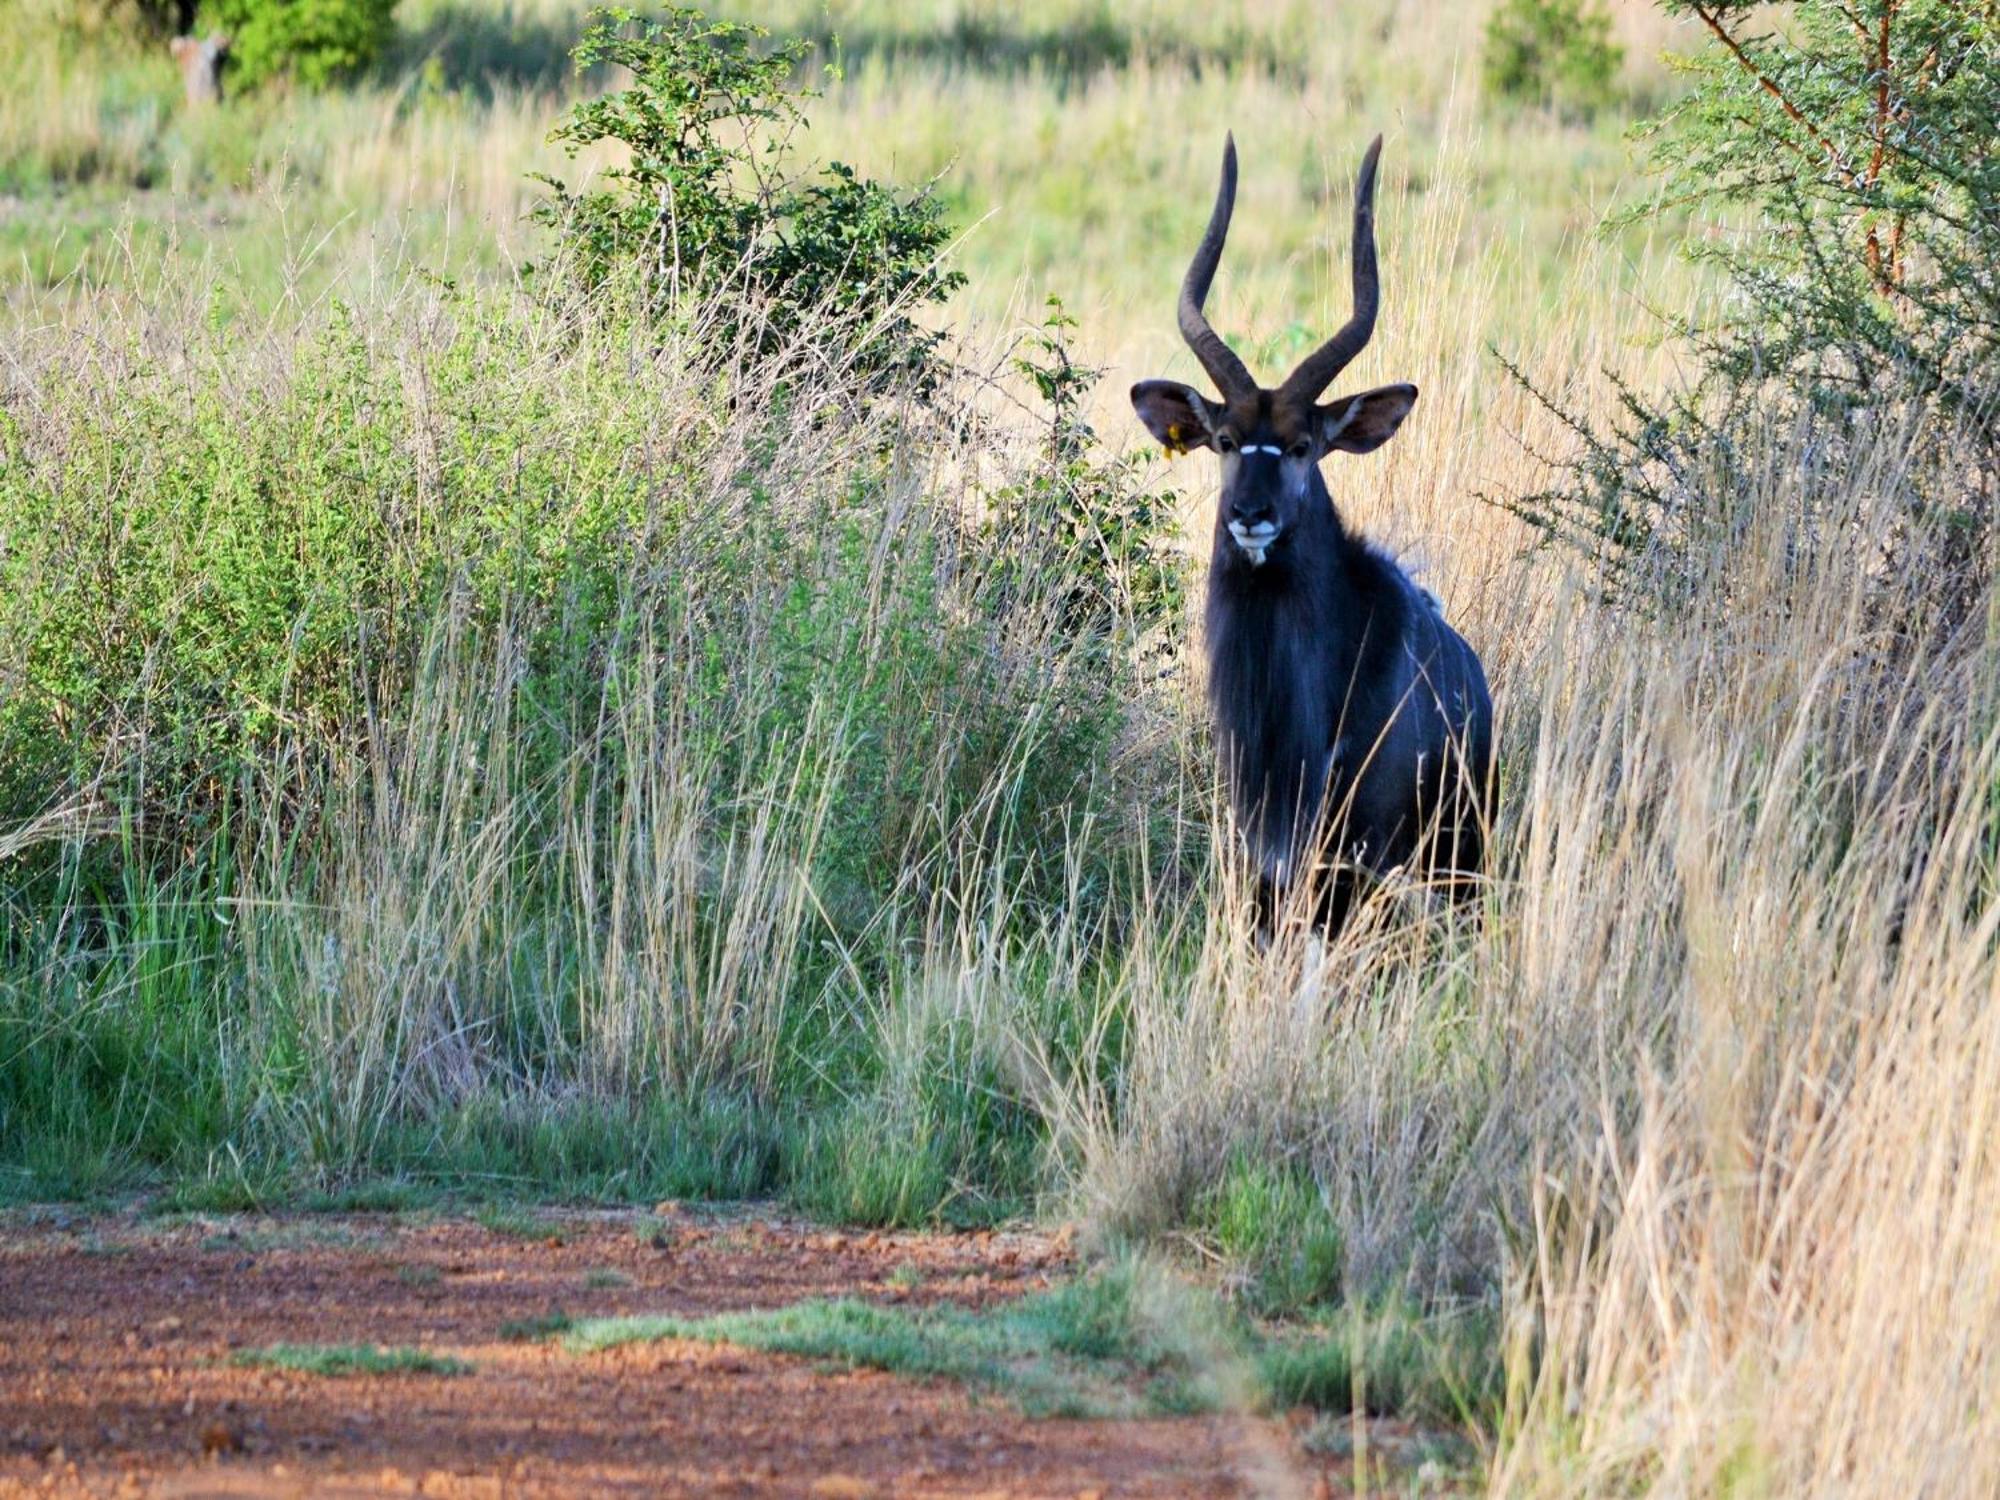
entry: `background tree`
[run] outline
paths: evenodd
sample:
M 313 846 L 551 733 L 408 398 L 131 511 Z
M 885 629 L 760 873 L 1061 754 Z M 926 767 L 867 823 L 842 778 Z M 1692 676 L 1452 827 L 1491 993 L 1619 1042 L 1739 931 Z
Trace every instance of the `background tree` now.
M 1624 51 L 1612 40 L 1610 16 L 1581 0 L 1505 0 L 1490 15 L 1486 28 L 1483 72 L 1486 89 L 1496 97 L 1528 104 L 1551 106 L 1568 113 L 1590 115 L 1612 103 L 1617 96 L 1617 77 Z
M 928 184 L 909 194 L 859 175 L 843 163 L 801 166 L 791 158 L 791 131 L 805 120 L 799 101 L 812 96 L 792 85 L 810 45 L 799 40 L 767 50 L 763 28 L 710 19 L 695 9 L 675 8 L 644 24 L 631 10 L 601 11 L 573 54 L 579 71 L 604 66 L 628 71 L 629 86 L 579 103 L 552 135 L 572 152 L 608 139 L 629 148 L 629 162 L 604 174 L 609 187 L 578 193 L 548 177 L 553 194 L 535 216 L 556 233 L 559 265 L 589 288 L 626 275 L 637 276 L 648 304 L 660 313 L 730 277 L 741 283 L 743 319 L 719 332 L 725 348 L 746 336 L 756 348 L 771 350 L 794 338 L 809 320 L 850 331 L 849 356 L 858 373 L 924 375 L 940 337 L 913 317 L 918 308 L 944 300 L 964 279 L 939 261 L 951 231 Z
M 376 60 L 395 33 L 395 0 L 200 0 L 197 24 L 203 29 L 223 32 L 231 38 L 231 84 L 248 88 L 276 75 L 288 75 L 313 88 L 353 75 Z

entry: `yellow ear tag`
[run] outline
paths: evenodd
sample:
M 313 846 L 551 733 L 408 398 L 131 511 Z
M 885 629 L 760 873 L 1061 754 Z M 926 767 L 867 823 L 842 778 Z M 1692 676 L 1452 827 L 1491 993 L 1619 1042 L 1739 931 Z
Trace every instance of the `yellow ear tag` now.
M 1166 443 L 1164 445 L 1167 454 L 1172 457 L 1177 457 L 1189 451 L 1182 438 L 1182 428 L 1177 424 L 1170 424 Z

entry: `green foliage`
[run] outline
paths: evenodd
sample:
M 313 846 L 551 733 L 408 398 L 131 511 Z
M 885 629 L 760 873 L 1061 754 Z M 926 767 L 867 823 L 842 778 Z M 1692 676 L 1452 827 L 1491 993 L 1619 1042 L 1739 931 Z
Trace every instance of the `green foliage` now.
M 1172 538 L 1177 495 L 1146 492 L 1143 482 L 1144 459 L 1127 453 L 1107 454 L 1085 417 L 1087 399 L 1104 371 L 1076 361 L 1070 338 L 1077 325 L 1058 297 L 1050 296 L 1042 325 L 1027 338 L 1028 353 L 1014 359 L 1014 368 L 1031 382 L 1045 404 L 1040 448 L 1025 480 L 997 491 L 987 526 L 997 609 L 1018 596 L 1049 598 L 1048 578 L 1062 580 L 1054 595 L 1064 629 L 1076 634 L 1129 638 L 1181 620 L 1187 571 Z
M 0 454 L 24 459 L 0 467 L 0 509 L 17 541 L 0 561 L 24 653 L 24 682 L 0 704 L 0 818 L 32 818 L 52 787 L 110 776 L 125 781 L 148 836 L 197 843 L 244 775 L 281 752 L 312 755 L 352 741 L 367 695 L 407 693 L 425 623 L 457 584 L 471 591 L 462 601 L 492 621 L 505 593 L 548 599 L 569 580 L 586 619 L 607 607 L 608 579 L 587 574 L 636 487 L 614 485 L 579 507 L 531 513 L 484 489 L 494 459 L 478 422 L 456 425 L 467 467 L 423 527 L 410 527 L 422 480 L 400 436 L 412 416 L 397 373 L 377 361 L 339 310 L 280 390 L 227 395 L 213 386 L 189 403 L 138 377 L 115 423 L 81 424 L 60 470 L 26 460 L 22 434 L 0 418 Z M 469 324 L 439 366 L 441 398 L 464 413 L 479 403 L 478 388 L 505 368 L 505 355 Z M 56 399 L 88 403 L 83 391 L 55 391 Z
M 1269 1403 L 1277 1407 L 1306 1406 L 1332 1411 L 1356 1410 L 1444 1423 L 1477 1423 L 1499 1408 L 1503 1386 L 1498 1331 L 1490 1315 L 1480 1310 L 1429 1316 L 1401 1301 L 1376 1306 L 1350 1305 L 1336 1311 L 1308 1333 L 1282 1333 L 1265 1342 L 1256 1353 L 1257 1379 Z
M 1484 77 L 1488 92 L 1498 98 L 1588 115 L 1610 106 L 1617 98 L 1617 75 L 1623 61 L 1623 50 L 1612 40 L 1610 17 L 1588 0 L 1505 0 L 1490 15 L 1485 32 Z
M 935 1021 L 915 1043 L 891 1042 L 875 1050 L 878 1073 L 867 1088 L 797 1136 L 790 1173 L 795 1197 L 807 1209 L 837 1221 L 910 1228 L 940 1222 L 960 1227 L 989 1224 L 1027 1210 L 1041 1185 L 1041 1140 L 1033 1113 L 1019 1105 L 963 1025 Z
M 25 7 L 27 22 L 47 24 L 69 37 L 86 40 L 139 33 L 152 42 L 186 31 L 195 10 L 194 0 L 39 0 L 38 4 Z
M 1578 423 L 1580 451 L 1561 484 L 1513 504 L 1548 535 L 1597 557 L 1611 582 L 1649 592 L 1682 590 L 1699 564 L 1741 528 L 1737 497 L 1755 492 L 1773 433 L 1817 456 L 1795 520 L 1803 541 L 1829 523 L 1813 499 L 1828 490 L 1813 474 L 1834 475 L 1883 435 L 1910 444 L 1911 464 L 1898 477 L 1910 530 L 1897 552 L 1926 551 L 1941 566 L 1932 576 L 1969 605 L 1984 574 L 2000 429 L 2000 24 L 1991 8 L 1938 0 L 1844 4 L 1799 0 L 1774 8 L 1735 3 L 1700 7 L 1713 44 L 1684 63 L 1692 87 L 1649 131 L 1660 193 L 1636 214 L 1696 214 L 1688 253 L 1716 270 L 1731 292 L 1717 318 L 1689 330 L 1698 375 L 1689 386 L 1660 401 L 1621 385 L 1622 413 L 1608 429 Z M 1765 30 L 1772 8 L 1785 24 Z
M 804 119 L 791 79 L 810 47 L 799 41 L 765 52 L 763 28 L 707 18 L 695 9 L 675 8 L 643 24 L 631 10 L 602 11 L 574 52 L 579 70 L 607 66 L 629 71 L 630 86 L 578 104 L 552 135 L 572 153 L 607 140 L 627 147 L 630 161 L 603 174 L 611 186 L 579 193 L 550 178 L 553 195 L 534 215 L 555 234 L 557 263 L 588 287 L 635 276 L 650 305 L 663 315 L 699 304 L 714 315 L 721 309 L 708 295 L 720 285 L 730 292 L 712 330 L 719 351 L 776 351 L 806 337 L 844 349 L 847 368 L 865 383 L 896 375 L 924 380 L 942 335 L 919 326 L 915 313 L 948 297 L 964 279 L 939 263 L 949 235 L 941 205 L 928 187 L 907 195 L 835 161 L 818 170 L 792 161 L 791 135 Z
M 201 28 L 223 31 L 231 38 L 229 79 L 232 87 L 253 87 L 275 76 L 289 76 L 309 88 L 320 88 L 352 76 L 376 61 L 395 35 L 395 0 L 201 0 Z

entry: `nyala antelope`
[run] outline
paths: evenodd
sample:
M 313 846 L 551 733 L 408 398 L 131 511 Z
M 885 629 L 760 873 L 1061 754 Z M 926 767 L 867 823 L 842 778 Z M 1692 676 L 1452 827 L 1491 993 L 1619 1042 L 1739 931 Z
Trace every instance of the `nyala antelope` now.
M 1319 467 L 1331 453 L 1367 454 L 1388 441 L 1416 403 L 1413 384 L 1391 384 L 1322 403 L 1317 398 L 1371 339 L 1378 307 L 1378 274 L 1372 219 L 1379 136 L 1363 158 L 1355 203 L 1352 317 L 1274 389 L 1261 388 L 1202 313 L 1231 220 L 1238 167 L 1231 137 L 1211 218 L 1181 287 L 1178 328 L 1220 394 L 1215 400 L 1180 382 L 1148 379 L 1130 394 L 1140 420 L 1173 453 L 1205 447 L 1217 454 L 1221 480 L 1205 603 L 1210 702 L 1234 815 L 1260 868 L 1260 913 L 1267 928 L 1296 886 L 1308 889 L 1308 911 L 1329 937 L 1340 928 L 1362 882 L 1403 865 L 1457 894 L 1466 893 L 1480 866 L 1490 801 L 1492 708 L 1480 660 L 1442 616 L 1440 604 L 1392 559 L 1344 526 Z

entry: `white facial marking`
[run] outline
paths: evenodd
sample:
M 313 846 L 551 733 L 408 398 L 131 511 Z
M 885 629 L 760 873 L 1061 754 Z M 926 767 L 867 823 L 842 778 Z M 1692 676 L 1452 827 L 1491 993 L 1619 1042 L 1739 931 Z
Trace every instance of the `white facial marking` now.
M 1274 523 L 1265 520 L 1249 528 L 1234 520 L 1227 523 L 1230 534 L 1254 566 L 1261 566 L 1271 543 L 1275 540 L 1278 529 Z

